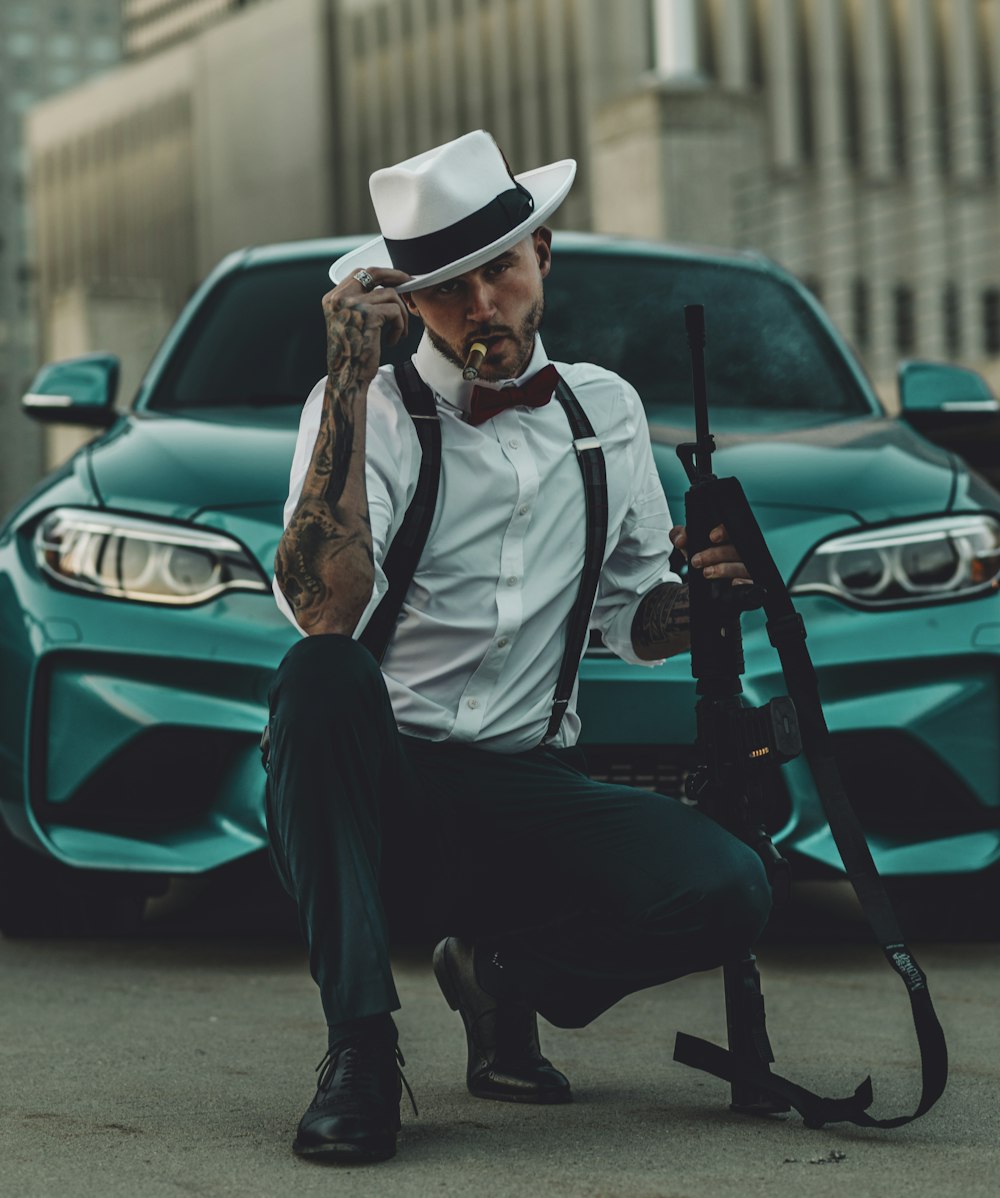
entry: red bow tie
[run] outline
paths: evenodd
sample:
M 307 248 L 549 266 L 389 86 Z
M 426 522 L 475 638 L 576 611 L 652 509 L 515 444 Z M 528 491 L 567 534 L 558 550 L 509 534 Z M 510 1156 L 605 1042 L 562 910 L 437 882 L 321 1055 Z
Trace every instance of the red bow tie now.
M 560 377 L 555 367 L 550 362 L 521 386 L 496 389 L 476 385 L 473 389 L 470 402 L 469 423 L 479 425 L 503 411 L 516 406 L 540 407 L 549 402 Z

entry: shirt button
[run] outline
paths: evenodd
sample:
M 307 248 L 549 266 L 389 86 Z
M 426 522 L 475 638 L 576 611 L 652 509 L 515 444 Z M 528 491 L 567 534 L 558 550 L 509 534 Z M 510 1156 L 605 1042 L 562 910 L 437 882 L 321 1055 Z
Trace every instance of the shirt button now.
M 510 448 L 515 450 L 520 447 L 520 441 L 516 439 L 511 439 L 508 443 Z
M 509 643 L 509 639 L 505 637 L 501 637 L 497 642 L 497 646 L 501 649 L 506 647 Z
M 479 707 L 479 700 L 474 698 L 470 698 L 467 702 L 467 706 L 471 709 L 475 709 Z
M 529 505 L 525 504 L 518 509 L 520 515 L 526 515 L 530 510 Z
M 518 583 L 518 578 L 515 576 L 510 576 L 507 580 L 507 585 L 514 588 Z

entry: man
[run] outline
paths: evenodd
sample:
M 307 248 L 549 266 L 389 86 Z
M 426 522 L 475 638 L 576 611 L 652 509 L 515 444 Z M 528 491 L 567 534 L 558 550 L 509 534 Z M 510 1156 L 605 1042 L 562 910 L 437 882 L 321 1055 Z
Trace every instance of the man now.
M 596 595 L 585 617 L 623 659 L 653 664 L 688 647 L 687 590 L 669 568 L 670 543 L 685 547 L 684 529 L 671 527 L 639 398 L 625 381 L 594 365 L 549 364 L 538 331 L 552 258 L 546 219 L 568 192 L 576 164 L 563 161 L 514 178 L 491 137 L 480 130 L 371 176 L 371 193 L 383 236 L 333 264 L 334 289 L 325 296 L 329 372 L 304 405 L 275 570 L 277 602 L 306 636 L 287 653 L 272 685 L 268 819 L 275 862 L 299 909 L 330 1032 L 318 1090 L 298 1129 L 294 1150 L 321 1160 L 379 1160 L 394 1153 L 401 1093 L 393 1012 L 400 1006 L 392 980 L 379 884 L 384 839 L 403 830 L 420 888 L 440 879 L 450 936 L 434 952 L 434 970 L 446 999 L 463 1016 L 468 1042 L 467 1088 L 480 1098 L 543 1103 L 570 1101 L 569 1081 L 540 1053 L 536 1011 L 558 1026 L 584 1026 L 626 994 L 741 955 L 766 923 L 771 894 L 757 855 L 694 809 L 646 791 L 594 783 L 577 767 L 575 693 L 553 716 L 553 697 L 589 537 L 578 454 L 596 439 L 606 465 L 608 519 Z M 412 362 L 441 430 L 440 486 L 432 526 L 380 669 L 358 640 L 386 591 L 385 556 L 415 494 L 421 446 L 392 369 L 379 367 L 380 336 L 399 339 L 418 315 L 425 333 Z M 691 564 L 720 579 L 745 580 L 747 571 L 721 528 Z M 576 438 L 569 425 L 566 386 L 592 427 L 594 437 Z M 475 387 L 461 372 L 476 341 L 486 349 Z

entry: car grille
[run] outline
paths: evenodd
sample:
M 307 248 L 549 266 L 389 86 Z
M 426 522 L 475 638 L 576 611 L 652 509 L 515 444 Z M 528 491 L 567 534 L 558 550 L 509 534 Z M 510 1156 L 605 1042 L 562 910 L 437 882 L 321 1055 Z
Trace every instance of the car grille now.
M 145 729 L 109 759 L 82 785 L 68 802 L 39 804 L 37 814 L 44 820 L 66 825 L 90 828 L 113 834 L 142 836 L 182 829 L 201 818 L 212 808 L 228 775 L 246 753 L 256 747 L 258 736 L 213 729 L 164 725 Z
M 898 842 L 916 843 L 1000 826 L 1000 811 L 980 805 L 971 791 L 949 766 L 910 735 L 890 729 L 834 734 L 833 741 L 837 760 L 848 796 L 866 833 L 888 836 Z
M 694 745 L 657 746 L 643 745 L 582 745 L 590 777 L 597 781 L 649 790 L 684 801 L 684 783 L 698 764 Z M 785 826 L 790 816 L 790 800 L 780 770 L 772 772 L 773 783 L 767 790 L 767 809 L 758 813 L 758 817 L 771 835 Z
M 640 788 L 679 798 L 683 797 L 685 780 L 691 771 L 692 764 L 684 764 L 657 747 L 647 746 L 583 746 L 590 776 L 595 780 L 606 783 Z

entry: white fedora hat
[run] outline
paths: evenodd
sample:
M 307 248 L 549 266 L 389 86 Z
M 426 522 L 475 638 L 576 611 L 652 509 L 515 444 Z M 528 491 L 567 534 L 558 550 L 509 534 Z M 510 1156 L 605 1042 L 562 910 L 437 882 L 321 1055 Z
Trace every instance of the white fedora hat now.
M 533 231 L 559 206 L 571 187 L 577 164 L 570 158 L 513 177 L 491 134 L 479 129 L 391 167 L 378 170 L 370 176 L 370 192 L 382 234 L 333 262 L 329 274 L 337 284 L 362 267 L 398 268 L 414 277 L 396 290 L 405 292 L 442 282 L 490 261 Z

